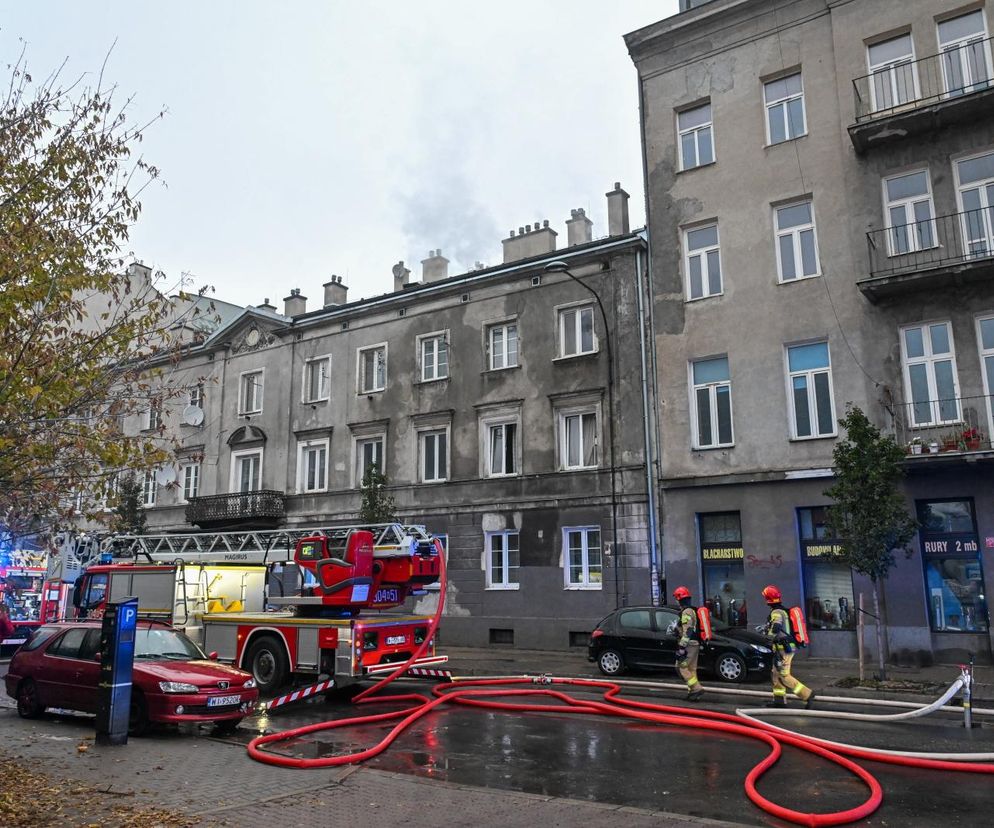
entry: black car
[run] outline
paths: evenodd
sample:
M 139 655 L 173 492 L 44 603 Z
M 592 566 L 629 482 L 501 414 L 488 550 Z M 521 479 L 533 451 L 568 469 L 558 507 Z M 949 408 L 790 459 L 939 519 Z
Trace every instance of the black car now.
M 614 611 L 600 622 L 592 633 L 588 645 L 588 660 L 596 663 L 603 674 L 610 677 L 616 676 L 630 668 L 648 670 L 675 669 L 678 640 L 675 632 L 680 612 L 679 607 L 659 606 L 623 607 Z M 721 680 L 731 682 L 744 681 L 749 674 L 768 674 L 772 665 L 772 652 L 765 637 L 749 629 L 733 627 L 712 618 L 712 639 L 701 646 L 698 668 L 714 675 Z

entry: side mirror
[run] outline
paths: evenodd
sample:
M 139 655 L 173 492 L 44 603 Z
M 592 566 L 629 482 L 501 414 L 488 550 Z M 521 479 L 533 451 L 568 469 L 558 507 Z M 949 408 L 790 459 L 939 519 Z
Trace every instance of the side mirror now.
M 213 652 L 209 653 L 208 658 L 213 661 L 217 661 L 219 656 L 218 652 L 216 651 L 211 651 Z

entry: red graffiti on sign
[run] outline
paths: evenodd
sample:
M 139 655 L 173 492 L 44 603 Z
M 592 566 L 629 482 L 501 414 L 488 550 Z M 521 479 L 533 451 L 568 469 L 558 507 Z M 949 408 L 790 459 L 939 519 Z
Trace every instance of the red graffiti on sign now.
M 746 556 L 746 563 L 750 566 L 755 568 L 766 569 L 780 568 L 783 563 L 783 559 L 782 555 L 772 555 L 767 558 L 761 558 L 751 554 Z

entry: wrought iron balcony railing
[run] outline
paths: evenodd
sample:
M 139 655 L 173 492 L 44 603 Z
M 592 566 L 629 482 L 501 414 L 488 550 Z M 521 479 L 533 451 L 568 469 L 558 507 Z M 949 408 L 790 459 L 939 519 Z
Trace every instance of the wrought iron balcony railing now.
M 939 53 L 916 60 L 897 61 L 864 76 L 854 79 L 855 111 L 857 123 L 939 103 L 994 88 L 994 70 L 991 53 L 991 37 L 956 45 Z
M 906 446 L 909 454 L 935 454 L 947 452 L 968 452 L 990 450 L 992 446 L 990 427 L 994 396 L 977 396 L 916 400 L 900 404 L 895 413 L 895 438 L 899 444 Z
M 871 278 L 905 274 L 965 264 L 984 262 L 994 257 L 994 207 L 935 217 L 924 217 L 916 222 L 873 231 L 867 234 Z
M 257 524 L 278 525 L 286 516 L 284 492 L 273 490 L 258 490 L 258 491 L 224 494 L 194 498 L 186 505 L 185 516 L 188 523 L 201 526 L 216 526 L 220 524 Z

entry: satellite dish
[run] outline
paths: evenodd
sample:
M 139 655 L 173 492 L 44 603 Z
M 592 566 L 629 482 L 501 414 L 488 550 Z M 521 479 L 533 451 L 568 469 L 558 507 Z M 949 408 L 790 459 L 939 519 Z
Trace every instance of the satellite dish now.
M 184 408 L 182 415 L 182 420 L 185 425 L 198 426 L 202 424 L 205 417 L 204 412 L 200 407 L 193 405 L 189 405 Z
M 175 481 L 177 477 L 176 469 L 172 466 L 166 466 L 159 469 L 155 472 L 155 479 L 157 484 L 161 486 L 167 486 Z

